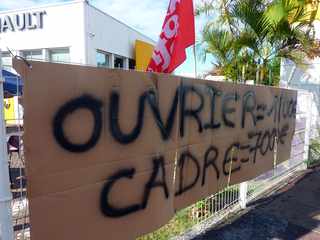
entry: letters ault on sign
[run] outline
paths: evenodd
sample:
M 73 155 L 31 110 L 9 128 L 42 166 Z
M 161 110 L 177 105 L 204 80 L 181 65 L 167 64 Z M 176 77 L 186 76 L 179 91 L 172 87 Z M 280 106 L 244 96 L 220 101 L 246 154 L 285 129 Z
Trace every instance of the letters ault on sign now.
M 26 29 L 30 30 L 35 29 L 39 29 L 43 28 L 43 17 L 46 13 L 46 11 L 38 11 L 34 12 L 23 13 L 12 15 L 7 15 L 0 17 L 0 33 L 4 33 L 8 31 L 14 32 L 17 31 L 22 31 Z
M 127 145 L 138 141 L 144 126 L 145 114 L 147 107 L 151 110 L 152 116 L 163 141 L 168 141 L 172 135 L 174 124 L 177 123 L 179 136 L 183 140 L 188 129 L 186 122 L 191 121 L 195 123 L 196 129 L 199 134 L 209 132 L 214 136 L 216 131 L 220 129 L 245 129 L 249 126 L 253 129 L 268 118 L 272 124 L 252 130 L 246 132 L 245 141 L 241 140 L 230 141 L 225 148 L 220 148 L 213 143 L 208 145 L 200 158 L 190 150 L 180 151 L 177 160 L 178 174 L 175 179 L 177 183 L 174 195 L 178 197 L 189 191 L 198 184 L 202 186 L 206 185 L 208 171 L 213 171 L 218 182 L 221 177 L 240 171 L 249 161 L 253 166 L 257 161 L 257 156 L 264 156 L 269 153 L 274 153 L 276 147 L 287 144 L 290 128 L 288 120 L 295 119 L 297 103 L 295 97 L 289 97 L 284 94 L 274 95 L 269 103 L 258 102 L 255 90 L 248 90 L 241 93 L 237 91 L 225 92 L 215 87 L 209 85 L 205 85 L 205 91 L 196 85 L 181 84 L 176 90 L 165 120 L 161 113 L 157 90 L 147 90 L 141 93 L 138 100 L 137 116 L 134 120 L 134 127 L 131 131 L 125 132 L 121 130 L 120 121 L 120 94 L 116 91 L 111 91 L 107 105 L 99 99 L 89 95 L 83 95 L 73 99 L 61 106 L 54 116 L 52 128 L 56 142 L 65 150 L 77 154 L 89 151 L 95 147 L 101 137 L 104 124 L 114 139 L 121 145 Z M 127 206 L 118 207 L 110 201 L 111 192 L 116 188 L 118 181 L 127 181 L 130 186 L 130 179 L 134 179 L 136 172 L 135 166 L 124 168 L 109 176 L 101 192 L 100 203 L 101 212 L 107 217 L 118 218 L 143 210 L 147 207 L 151 192 L 156 188 L 161 188 L 164 198 L 168 199 L 170 194 L 166 176 L 165 160 L 163 155 L 151 159 L 153 168 L 149 178 L 143 187 L 144 191 L 140 202 L 128 202 Z M 65 135 L 64 123 L 71 114 L 79 109 L 86 109 L 92 114 L 94 121 L 94 126 L 91 133 L 86 142 L 80 143 L 74 143 Z M 185 173 L 187 162 L 195 168 L 193 176 L 186 178 Z M 197 106 L 188 104 L 187 100 L 191 95 L 198 102 Z M 103 109 L 108 115 L 108 120 L 104 122 Z M 205 102 L 205 98 L 211 100 Z M 240 112 L 240 116 L 235 115 Z M 218 161 L 219 157 L 223 161 Z

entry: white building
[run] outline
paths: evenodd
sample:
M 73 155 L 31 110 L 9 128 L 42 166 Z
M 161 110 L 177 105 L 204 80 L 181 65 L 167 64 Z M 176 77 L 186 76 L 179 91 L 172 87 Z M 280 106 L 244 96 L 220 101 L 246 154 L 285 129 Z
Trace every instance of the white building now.
M 0 47 L 3 52 L 3 65 L 10 68 L 11 62 L 11 57 L 8 48 L 16 55 L 19 55 L 27 59 L 38 59 L 56 62 L 64 62 L 82 64 L 105 67 L 112 67 L 128 69 L 134 68 L 135 62 L 135 41 L 140 40 L 151 44 L 155 44 L 153 40 L 91 5 L 86 0 L 77 0 L 77 1 L 54 4 L 24 9 L 0 12 Z
M 311 122 L 311 136 L 314 137 L 318 135 L 318 128 L 320 131 L 320 57 L 310 60 L 305 60 L 304 64 L 301 64 L 301 66 L 298 66 L 291 61 L 284 58 L 281 63 L 281 87 L 288 87 L 301 90 L 305 90 L 311 94 L 312 102 L 311 106 L 308 106 L 308 110 L 310 113 L 312 121 Z M 320 11 L 318 11 L 318 19 L 314 22 L 315 32 L 315 38 L 320 42 Z

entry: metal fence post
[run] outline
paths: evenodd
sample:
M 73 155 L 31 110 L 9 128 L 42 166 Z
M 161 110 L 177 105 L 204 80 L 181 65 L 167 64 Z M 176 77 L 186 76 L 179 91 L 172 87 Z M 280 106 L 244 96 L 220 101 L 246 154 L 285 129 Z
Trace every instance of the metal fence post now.
M 307 108 L 305 109 L 309 109 L 306 112 L 306 125 L 305 132 L 305 136 L 304 154 L 303 159 L 306 163 L 309 159 L 309 150 L 311 133 L 312 129 L 311 130 L 312 114 L 312 110 L 311 112 L 312 107 L 312 103 L 313 99 L 312 100 L 313 95 L 312 94 L 308 92 L 307 95 Z M 305 167 L 307 168 L 307 164 L 304 165 L 306 165 Z
M 240 184 L 239 191 L 239 203 L 241 208 L 244 209 L 246 208 L 247 202 L 247 197 L 248 183 L 246 182 L 244 182 Z

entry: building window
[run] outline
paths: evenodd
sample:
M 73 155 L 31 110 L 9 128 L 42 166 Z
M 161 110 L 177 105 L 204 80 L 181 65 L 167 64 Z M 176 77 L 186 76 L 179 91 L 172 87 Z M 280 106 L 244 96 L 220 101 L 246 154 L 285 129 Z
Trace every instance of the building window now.
M 34 59 L 35 60 L 43 60 L 43 57 L 42 50 L 40 49 L 36 50 L 28 50 L 22 51 L 22 55 L 25 59 L 30 60 Z
M 129 59 L 129 69 L 133 69 L 134 70 L 136 65 L 136 61 L 133 59 Z
M 69 63 L 70 61 L 70 53 L 69 48 L 62 48 L 58 49 L 50 49 L 49 52 L 49 58 L 51 62 L 56 62 Z
M 8 67 L 12 67 L 12 58 L 10 53 L 8 52 L 2 52 L 2 65 L 4 68 Z
M 117 56 L 115 56 L 114 63 L 114 68 L 118 68 L 123 69 L 124 67 L 124 58 Z
M 96 55 L 96 59 L 97 65 L 98 67 L 102 67 L 109 68 L 111 64 L 110 65 L 111 59 L 110 61 L 111 57 L 110 54 L 102 51 L 97 51 Z

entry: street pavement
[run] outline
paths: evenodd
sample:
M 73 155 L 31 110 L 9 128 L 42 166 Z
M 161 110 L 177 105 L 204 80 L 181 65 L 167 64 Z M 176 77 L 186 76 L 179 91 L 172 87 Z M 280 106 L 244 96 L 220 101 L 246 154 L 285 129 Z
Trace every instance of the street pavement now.
M 311 240 L 320 239 L 320 169 L 305 170 L 301 176 L 288 184 L 280 190 L 267 197 L 260 199 L 248 206 L 248 212 L 237 218 L 233 222 L 215 229 L 210 229 L 201 235 L 197 236 L 192 240 L 245 240 L 249 239 L 258 240 L 272 239 L 279 240 L 291 240 L 296 239 Z

